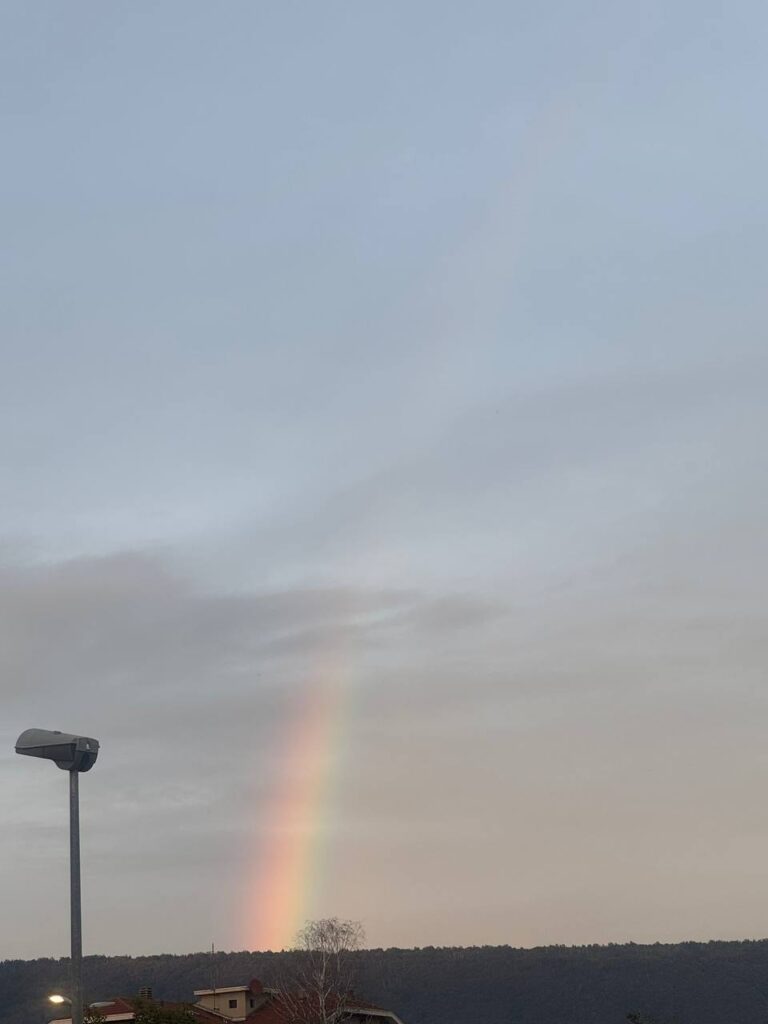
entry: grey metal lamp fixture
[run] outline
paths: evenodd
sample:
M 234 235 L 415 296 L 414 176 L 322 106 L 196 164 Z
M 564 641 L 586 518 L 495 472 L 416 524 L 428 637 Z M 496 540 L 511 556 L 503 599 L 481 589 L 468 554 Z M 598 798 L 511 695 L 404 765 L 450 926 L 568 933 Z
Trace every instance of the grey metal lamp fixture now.
M 15 746 L 16 753 L 52 760 L 63 770 L 82 772 L 90 770 L 98 756 L 99 742 L 95 739 L 54 731 L 33 728 L 27 730 L 20 735 Z

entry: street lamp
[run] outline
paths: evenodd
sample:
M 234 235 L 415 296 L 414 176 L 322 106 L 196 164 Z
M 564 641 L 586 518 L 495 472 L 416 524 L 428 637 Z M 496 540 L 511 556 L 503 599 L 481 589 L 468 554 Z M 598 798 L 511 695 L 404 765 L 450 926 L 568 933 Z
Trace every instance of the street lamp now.
M 65 1004 L 69 1004 L 70 1008 L 70 1016 L 72 1012 L 71 1009 L 72 1001 L 67 997 L 58 993 L 55 993 L 48 996 L 48 1002 L 54 1004 L 57 1008 L 62 1006 Z M 58 1021 L 60 1018 L 56 1018 Z
M 38 729 L 28 729 L 19 736 L 14 749 L 19 754 L 51 760 L 61 769 L 69 772 L 71 939 L 71 999 L 66 1001 L 64 996 L 50 997 L 53 1002 L 71 1001 L 72 1011 L 72 1024 L 83 1024 L 82 977 L 82 937 L 81 914 L 79 822 L 79 773 L 90 770 L 98 757 L 99 745 L 96 739 L 53 731 Z

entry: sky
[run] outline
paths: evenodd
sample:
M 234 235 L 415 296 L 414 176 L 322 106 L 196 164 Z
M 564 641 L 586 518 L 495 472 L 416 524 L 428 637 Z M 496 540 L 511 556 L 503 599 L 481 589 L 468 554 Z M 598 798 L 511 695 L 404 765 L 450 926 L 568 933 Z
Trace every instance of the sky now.
M 0 315 L 0 959 L 68 953 L 67 778 L 51 766 L 13 754 L 16 735 L 32 725 L 98 737 L 100 759 L 81 784 L 85 952 L 113 954 L 286 947 L 304 920 L 332 916 L 363 922 L 370 946 L 644 942 L 768 935 L 766 517 L 766 226 L 766 6 L 760 2 L 400 2 L 61 3 L 6 1 L 0 14 L 0 118 L 2 123 Z

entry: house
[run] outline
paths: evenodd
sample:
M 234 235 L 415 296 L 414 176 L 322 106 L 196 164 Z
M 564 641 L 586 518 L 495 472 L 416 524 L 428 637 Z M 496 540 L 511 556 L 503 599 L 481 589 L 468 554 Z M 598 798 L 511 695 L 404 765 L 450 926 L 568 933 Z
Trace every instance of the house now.
M 235 986 L 196 990 L 193 992 L 196 999 L 195 1006 L 215 1013 L 229 1020 L 236 1021 L 244 1021 L 252 1014 L 271 1002 L 275 994 L 273 990 L 265 989 L 261 982 L 253 980 L 247 985 Z
M 240 1022 L 247 1024 L 285 1024 L 289 1018 L 285 998 L 275 989 L 267 988 L 256 978 L 246 985 L 197 990 L 193 993 L 197 1000 L 193 1007 L 195 1011 L 204 1010 L 223 1024 L 227 1021 Z M 348 1024 L 403 1024 L 399 1017 L 391 1011 L 371 1006 L 364 1001 L 343 1007 L 338 1019 Z
M 246 985 L 195 990 L 196 1003 L 191 1004 L 152 1000 L 151 990 L 142 990 L 142 996 L 168 1009 L 180 1009 L 184 1007 L 190 1008 L 199 1024 L 226 1024 L 240 1022 L 247 1024 L 287 1024 L 290 1018 L 287 1010 L 288 1004 L 297 1005 L 295 1000 L 263 985 L 259 980 L 254 979 Z M 339 1013 L 338 1024 L 405 1024 L 394 1012 L 369 1005 L 365 1000 L 356 1000 L 354 1005 L 346 1005 Z M 104 1024 L 121 1024 L 134 1021 L 136 999 L 117 998 L 111 1001 L 90 1004 L 103 1016 Z M 71 1024 L 71 1018 L 59 1018 L 49 1024 Z

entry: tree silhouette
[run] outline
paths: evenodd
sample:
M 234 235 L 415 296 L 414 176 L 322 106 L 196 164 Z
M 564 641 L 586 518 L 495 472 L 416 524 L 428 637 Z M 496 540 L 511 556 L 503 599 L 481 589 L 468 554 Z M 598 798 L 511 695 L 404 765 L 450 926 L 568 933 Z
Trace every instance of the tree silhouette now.
M 279 999 L 286 1024 L 334 1024 L 342 1018 L 346 1009 L 351 1005 L 354 974 L 351 953 L 361 948 L 365 937 L 362 925 L 358 922 L 329 918 L 307 923 L 298 934 L 290 968 L 278 983 Z

